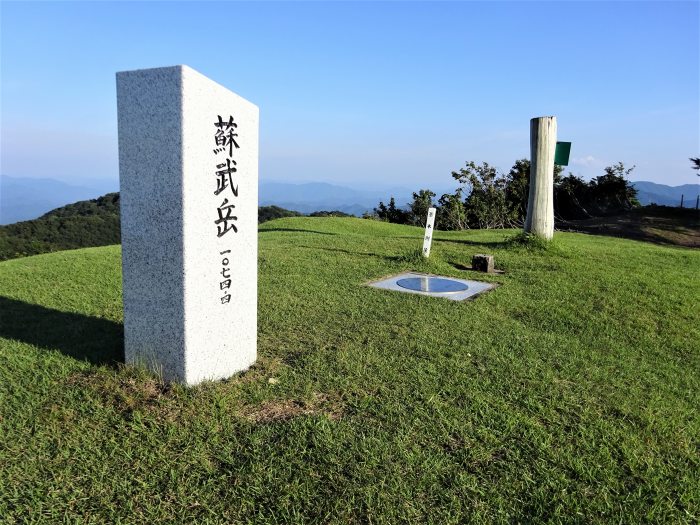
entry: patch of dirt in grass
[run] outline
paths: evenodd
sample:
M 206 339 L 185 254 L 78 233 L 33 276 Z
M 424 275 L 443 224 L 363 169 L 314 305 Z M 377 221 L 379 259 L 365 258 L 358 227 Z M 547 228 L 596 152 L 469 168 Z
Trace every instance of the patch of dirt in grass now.
M 650 242 L 658 244 L 671 245 L 696 248 L 700 248 L 700 215 L 695 209 L 683 209 L 658 206 L 646 206 L 641 208 L 633 209 L 626 213 L 607 217 L 598 217 L 582 220 L 563 221 L 557 224 L 557 229 L 576 232 L 625 238 Z
M 310 400 L 286 399 L 270 400 L 255 406 L 251 405 L 244 408 L 242 412 L 243 417 L 249 421 L 256 423 L 264 423 L 289 420 L 296 417 L 305 416 L 324 415 L 333 421 L 338 420 L 344 415 L 339 399 L 322 393 L 315 393 Z
M 169 421 L 175 421 L 182 410 L 173 391 L 174 387 L 162 381 L 137 371 L 133 373 L 127 370 L 126 372 L 116 373 L 112 371 L 102 371 L 95 373 L 82 373 L 71 376 L 66 380 L 70 386 L 84 387 L 97 394 L 104 404 L 113 408 L 120 413 L 130 416 L 137 411 L 146 412 L 157 415 L 158 419 Z
M 207 382 L 193 390 L 177 384 L 168 384 L 142 370 L 126 367 L 119 370 L 102 370 L 78 373 L 66 378 L 68 388 L 83 388 L 91 399 L 97 398 L 105 407 L 109 407 L 129 419 L 139 412 L 147 415 L 158 421 L 169 422 L 195 415 L 202 406 L 211 403 L 213 393 L 231 392 L 234 400 L 239 398 L 234 392 L 245 383 L 261 382 L 276 385 L 276 379 L 270 379 L 274 372 L 279 370 L 280 361 L 276 359 L 262 359 L 247 371 L 224 381 Z M 237 401 L 230 405 L 235 413 L 247 420 L 256 423 L 263 423 L 289 420 L 296 417 L 323 415 L 334 421 L 340 419 L 344 412 L 341 396 L 315 392 L 309 399 L 276 399 L 260 403 L 240 406 Z

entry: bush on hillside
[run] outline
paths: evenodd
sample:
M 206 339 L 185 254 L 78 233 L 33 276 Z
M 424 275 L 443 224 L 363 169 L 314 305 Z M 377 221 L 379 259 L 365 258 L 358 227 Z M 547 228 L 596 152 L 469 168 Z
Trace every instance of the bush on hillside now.
M 428 189 L 422 189 L 417 193 L 413 193 L 413 199 L 405 209 L 398 207 L 392 196 L 387 207 L 382 201 L 374 211 L 372 218 L 400 224 L 424 225 L 428 210 L 430 206 L 438 208 L 436 228 L 443 230 L 459 230 L 469 228 L 499 228 L 522 227 L 526 217 L 529 192 L 530 162 L 526 159 L 519 159 L 507 174 L 499 173 L 497 169 L 485 162 L 478 164 L 471 161 L 451 176 L 460 184 L 454 193 L 442 195 L 436 203 L 432 198 L 437 195 Z M 626 169 L 622 162 L 604 168 L 604 174 L 588 182 L 570 173 L 566 176 L 562 176 L 563 167 L 555 165 L 554 174 L 554 199 L 555 215 L 558 220 L 569 220 L 614 214 L 640 206 L 636 197 L 637 191 L 627 178 L 635 166 Z
M 350 214 L 337 210 L 328 211 L 324 210 L 316 211 L 309 214 L 310 217 L 354 217 L 354 215 Z
M 271 205 L 273 206 L 263 206 L 258 208 L 258 224 L 262 223 L 279 218 L 290 217 L 302 216 L 302 214 L 296 211 L 288 210 L 277 206 Z

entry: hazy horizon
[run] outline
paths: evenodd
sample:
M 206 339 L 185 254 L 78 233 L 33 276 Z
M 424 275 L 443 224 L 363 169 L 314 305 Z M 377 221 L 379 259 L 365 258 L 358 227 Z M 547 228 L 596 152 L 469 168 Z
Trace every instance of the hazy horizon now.
M 87 180 L 118 181 L 115 71 L 185 63 L 260 106 L 261 112 L 260 145 L 260 179 L 299 183 L 313 181 L 357 187 L 447 187 L 453 184 L 450 172 L 458 170 L 468 161 L 487 162 L 505 173 L 517 159 L 529 157 L 529 119 L 536 116 L 557 115 L 560 140 L 572 141 L 572 160 L 566 170 L 589 180 L 617 161 L 636 166 L 629 179 L 672 185 L 693 184 L 698 180 L 688 158 L 700 156 L 700 8 L 697 2 L 641 2 L 498 2 L 283 3 L 101 2 L 1 2 L 2 174 L 24 177 L 48 177 L 78 185 Z

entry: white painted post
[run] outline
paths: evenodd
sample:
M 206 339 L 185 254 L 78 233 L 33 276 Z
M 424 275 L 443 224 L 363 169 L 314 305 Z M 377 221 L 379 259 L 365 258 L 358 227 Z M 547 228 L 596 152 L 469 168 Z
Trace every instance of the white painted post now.
M 126 363 L 144 365 L 162 375 L 163 379 L 193 385 L 202 381 L 225 378 L 249 367 L 256 361 L 257 314 L 258 107 L 185 65 L 117 73 L 117 82 L 125 351 Z
M 525 232 L 536 234 L 546 239 L 552 239 L 554 231 L 553 183 L 554 175 L 554 160 L 557 138 L 557 122 L 554 116 L 531 118 L 530 125 L 531 156 L 529 192 L 527 216 L 524 228 Z
M 431 207 L 428 211 L 424 240 L 422 252 L 422 255 L 427 258 L 430 254 L 430 252 L 433 234 L 436 209 Z

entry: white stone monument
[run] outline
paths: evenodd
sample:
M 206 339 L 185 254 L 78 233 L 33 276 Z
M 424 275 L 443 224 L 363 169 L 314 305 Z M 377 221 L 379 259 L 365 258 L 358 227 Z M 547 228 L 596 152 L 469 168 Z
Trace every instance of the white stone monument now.
M 126 363 L 144 365 L 162 375 L 165 380 L 194 385 L 202 381 L 226 378 L 251 366 L 256 360 L 257 328 L 257 222 L 258 200 L 258 107 L 185 65 L 117 73 L 117 84 L 125 352 Z
M 546 239 L 552 239 L 554 231 L 554 210 L 553 193 L 554 161 L 557 139 L 557 121 L 555 116 L 532 118 L 530 124 L 530 134 L 531 156 L 529 194 L 526 220 L 524 228 L 525 232 L 536 234 Z
M 436 208 L 431 207 L 428 211 L 422 251 L 422 255 L 427 258 L 430 254 L 432 239 L 433 238 L 434 224 L 436 212 Z

